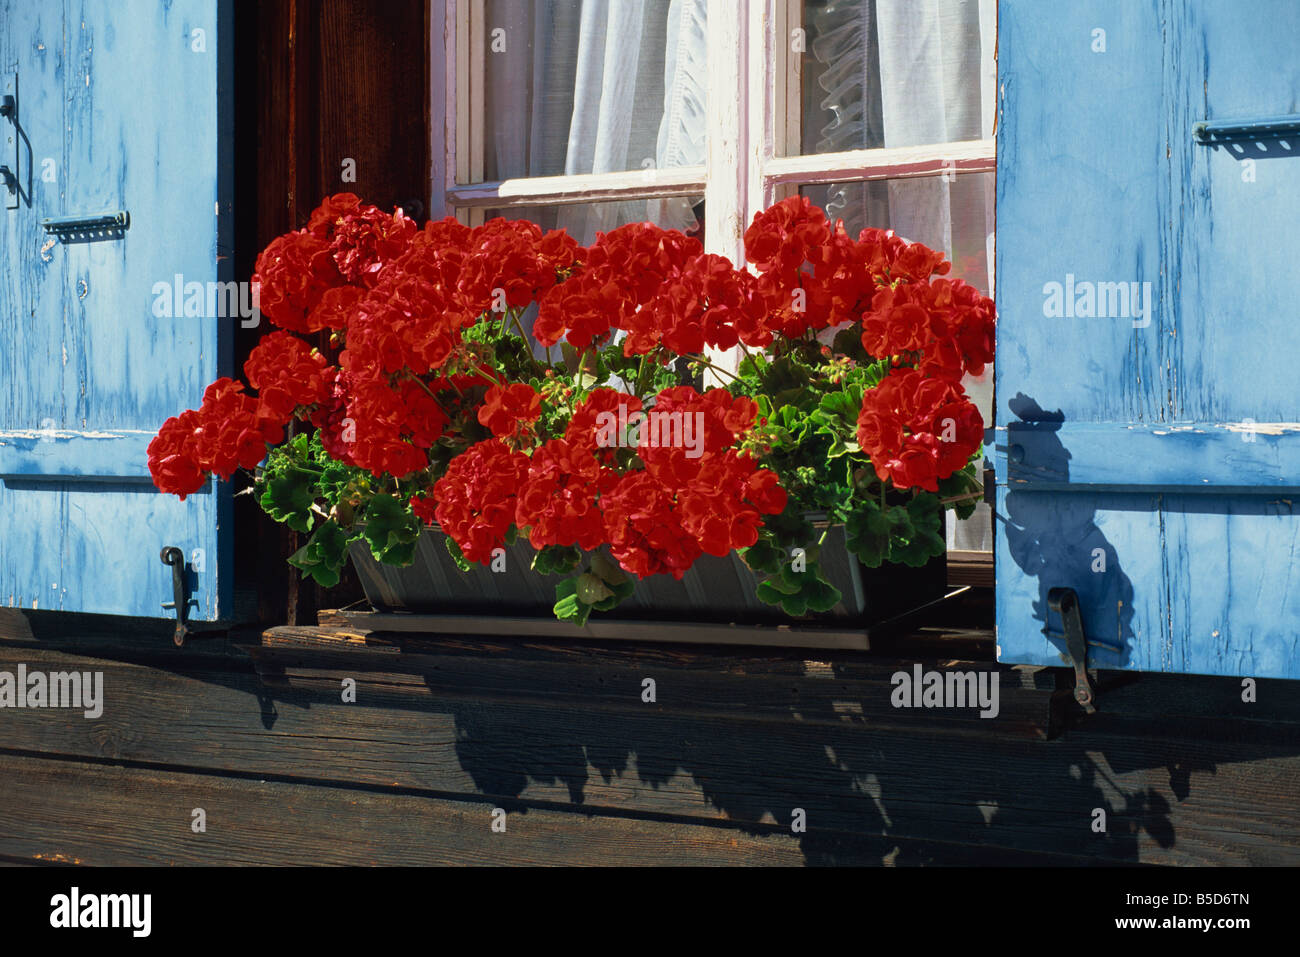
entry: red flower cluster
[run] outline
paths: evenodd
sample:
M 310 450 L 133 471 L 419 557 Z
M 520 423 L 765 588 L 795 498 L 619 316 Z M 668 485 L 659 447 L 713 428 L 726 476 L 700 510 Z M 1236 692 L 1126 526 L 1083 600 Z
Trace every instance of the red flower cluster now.
M 347 309 L 359 296 L 359 292 L 374 285 L 383 266 L 401 254 L 416 233 L 415 223 L 399 211 L 387 215 L 375 207 L 363 203 L 354 194 L 344 193 L 330 197 L 313 213 L 307 228 L 278 237 L 259 255 L 253 280 L 258 285 L 260 310 L 275 324 L 292 331 L 310 333 L 326 328 L 342 328 L 346 325 Z M 352 286 L 353 292 L 339 291 Z
M 701 553 L 721 555 L 756 543 L 761 516 L 784 510 L 787 494 L 777 485 L 777 476 L 733 448 L 737 437 L 753 427 L 757 405 L 716 388 L 702 395 L 685 385 L 660 392 L 649 415 L 667 417 L 658 437 L 673 440 L 657 446 L 643 444 L 637 448 L 646 468 L 618 471 L 613 454 L 600 446 L 601 414 L 627 417 L 641 409 L 639 399 L 608 389 L 597 389 L 576 409 L 563 439 L 549 440 L 523 459 L 526 476 L 488 488 L 478 462 L 489 454 L 498 462 L 508 447 L 499 438 L 480 443 L 471 465 L 459 465 L 470 453 L 455 459 L 446 476 L 434 486 L 435 517 L 468 556 L 484 561 L 504 542 L 509 526 L 501 511 L 491 509 L 498 494 L 513 503 L 515 526 L 527 530 L 532 546 L 564 545 L 590 550 L 606 543 L 624 569 L 641 577 L 665 572 L 680 578 Z M 500 418 L 502 434 L 520 420 L 502 409 L 511 390 L 500 389 L 490 421 Z M 510 469 L 519 465 L 520 459 L 508 459 Z
M 168 419 L 147 449 L 149 467 L 156 486 L 162 491 L 175 494 L 181 499 L 199 490 L 211 474 L 227 479 L 240 467 L 248 469 L 256 467 L 266 455 L 267 445 L 283 440 L 283 423 L 262 411 L 257 399 L 244 393 L 242 383 L 223 377 L 207 387 L 200 410 L 187 410 L 179 416 Z
M 916 351 L 932 342 L 954 342 L 958 335 L 945 327 L 950 313 L 937 301 L 931 310 L 936 327 L 932 334 L 922 313 L 908 308 L 885 321 L 877 314 L 915 304 L 919 295 L 939 299 L 944 281 L 931 282 L 932 276 L 943 276 L 951 267 L 944 255 L 918 243 L 906 242 L 887 230 L 865 229 L 853 240 L 838 220 L 833 227 L 806 196 L 794 196 L 757 215 L 745 234 L 745 256 L 759 269 L 758 286 L 771 332 L 795 339 L 808 332 L 859 320 L 881 322 L 894 334 L 887 340 L 877 328 L 863 338 L 863 344 L 873 356 L 895 355 L 894 341 L 917 342 Z M 987 314 L 964 316 L 961 322 L 963 346 L 973 348 L 987 319 L 989 342 L 992 342 L 992 303 Z M 969 369 L 979 363 L 971 354 Z
M 577 546 L 585 550 L 595 549 L 605 541 L 605 525 L 599 501 L 618 478 L 618 473 L 597 461 L 590 446 L 571 443 L 564 438 L 545 442 L 530 457 L 527 477 L 519 491 L 515 521 L 520 528 L 529 528 L 529 540 L 536 549 L 551 545 Z
M 516 383 L 507 387 L 500 384 L 489 387 L 477 415 L 477 420 L 499 438 L 512 438 L 531 433 L 531 425 L 541 416 L 541 395 L 527 383 Z
M 728 349 L 743 341 L 748 346 L 764 347 L 772 341 L 764 322 L 766 307 L 758 292 L 756 280 L 749 272 L 735 269 L 726 257 L 710 254 L 700 254 L 688 260 L 673 281 L 667 282 L 636 312 L 624 317 L 620 325 L 628 334 L 624 342 L 624 355 L 644 354 L 661 345 L 680 355 L 703 353 L 706 347 Z
M 538 226 L 528 221 L 512 221 L 497 217 L 473 230 L 469 248 L 458 287 L 476 315 L 490 310 L 504 311 L 504 307 L 521 308 L 541 298 L 574 267 L 581 247 L 563 231 L 554 230 L 544 234 Z
M 498 438 L 476 443 L 452 461 L 447 472 L 434 486 L 434 506 L 431 514 L 428 500 L 422 497 L 411 502 L 417 514 L 428 522 L 431 516 L 457 543 L 468 560 L 480 563 L 489 563 L 493 550 L 504 545 L 506 535 L 515 518 L 517 494 L 528 474 L 529 458 L 522 453 L 511 450 Z
M 676 231 L 665 230 L 650 223 L 638 223 L 621 226 L 607 233 L 600 233 L 591 247 L 585 250 L 581 266 L 572 277 L 541 299 L 533 333 L 543 345 L 552 345 L 563 338 L 580 350 L 602 339 L 614 328 L 624 328 L 638 310 L 657 296 L 662 295 L 674 284 L 689 261 L 704 253 L 699 241 Z
M 937 480 L 949 477 L 967 464 L 983 440 L 983 421 L 978 409 L 965 395 L 959 383 L 947 378 L 933 378 L 916 369 L 894 369 L 877 387 L 866 392 L 858 421 L 857 438 L 862 450 L 870 457 L 878 475 L 901 489 L 918 487 L 930 491 L 937 491 Z
M 308 408 L 324 404 L 329 400 L 334 384 L 334 374 L 323 356 L 306 342 L 287 332 L 275 332 L 261 339 L 244 364 L 244 373 L 249 385 L 258 390 L 258 397 L 263 409 L 284 424 L 288 422 L 299 408 Z
M 978 376 L 993 358 L 994 310 L 992 301 L 961 280 L 937 279 L 882 288 L 874 295 L 869 312 L 863 316 L 863 346 L 870 354 L 882 357 L 914 352 L 924 353 L 918 367 L 930 374 L 957 380 L 966 372 Z

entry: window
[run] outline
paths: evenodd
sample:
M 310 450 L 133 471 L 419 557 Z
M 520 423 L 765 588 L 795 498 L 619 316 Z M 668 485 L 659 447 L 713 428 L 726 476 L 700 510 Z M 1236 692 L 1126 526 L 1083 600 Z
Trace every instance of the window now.
M 621 223 L 646 219 L 699 234 L 707 250 L 743 262 L 743 231 L 756 212 L 798 191 L 855 230 L 875 225 L 947 252 L 956 275 L 992 295 L 996 0 L 571 0 L 433 0 L 433 22 L 446 55 L 446 73 L 435 72 L 433 103 L 445 103 L 445 124 L 434 124 L 434 215 L 452 214 L 471 225 L 493 215 L 512 215 L 567 229 L 583 242 Z M 983 504 L 973 517 L 948 527 L 950 556 L 991 551 L 991 515 Z M 988 422 L 992 421 L 992 370 L 967 386 Z

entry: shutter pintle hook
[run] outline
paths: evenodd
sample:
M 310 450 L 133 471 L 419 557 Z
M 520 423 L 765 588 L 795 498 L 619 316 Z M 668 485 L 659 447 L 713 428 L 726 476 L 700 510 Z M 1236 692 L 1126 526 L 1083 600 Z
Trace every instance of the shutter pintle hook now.
M 1063 624 L 1066 648 L 1075 672 L 1074 697 L 1087 713 L 1095 713 L 1094 695 L 1087 673 L 1087 644 L 1080 614 L 1077 593 L 1071 588 L 1051 588 L 1047 594 L 1049 608 L 1059 614 Z
M 160 558 L 163 564 L 172 566 L 173 601 L 162 603 L 162 609 L 176 609 L 177 620 L 173 638 L 175 645 L 179 647 L 183 646 L 188 632 L 186 621 L 188 611 L 189 599 L 186 593 L 187 583 L 185 556 L 181 549 L 174 546 L 168 546 L 161 549 Z

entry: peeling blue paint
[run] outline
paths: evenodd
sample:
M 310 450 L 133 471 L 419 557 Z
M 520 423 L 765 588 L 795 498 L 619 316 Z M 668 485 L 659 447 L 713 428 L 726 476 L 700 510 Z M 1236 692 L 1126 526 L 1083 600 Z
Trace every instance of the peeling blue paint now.
M 157 557 L 165 544 L 204 554 L 196 577 L 196 621 L 229 616 L 231 593 L 230 495 L 224 487 L 211 487 L 183 502 L 152 490 L 143 456 L 148 440 L 168 416 L 199 404 L 205 384 L 226 373 L 233 329 L 217 319 L 158 320 L 149 311 L 151 285 L 176 273 L 201 282 L 230 279 L 210 254 L 218 227 L 213 206 L 228 195 L 229 107 L 228 4 L 189 0 L 174 4 L 185 18 L 206 28 L 208 53 L 198 54 L 166 24 L 166 10 L 153 1 L 51 4 L 40 0 L 0 0 L 0 65 L 18 66 L 20 123 L 31 144 L 32 204 L 0 215 L 0 467 L 0 605 L 158 617 L 170 595 L 170 572 Z M 47 246 L 40 219 L 108 211 L 127 209 L 133 222 L 120 239 Z M 41 161 L 47 157 L 56 163 L 57 183 L 41 182 Z
M 999 4 L 999 86 L 1006 91 L 998 132 L 997 297 L 999 314 L 995 456 L 998 481 L 997 605 L 999 658 L 1006 662 L 1059 665 L 1064 648 L 1044 610 L 1048 587 L 1075 587 L 1097 667 L 1249 676 L 1300 677 L 1300 590 L 1294 561 L 1300 530 L 1300 381 L 1300 318 L 1290 286 L 1300 252 L 1300 142 L 1204 146 L 1191 136 L 1195 122 L 1295 113 L 1300 84 L 1300 5 L 1284 0 L 1241 5 L 1177 0 L 1093 0 L 1065 5 L 1006 0 Z M 1041 307 L 1043 281 L 1068 273 L 1111 282 L 1152 281 L 1157 291 L 1156 315 L 1146 329 L 1111 319 L 1045 318 Z M 1100 25 L 1112 41 L 1106 53 L 1092 53 L 1087 38 Z M 1092 570 L 1095 548 L 1106 556 L 1104 573 Z

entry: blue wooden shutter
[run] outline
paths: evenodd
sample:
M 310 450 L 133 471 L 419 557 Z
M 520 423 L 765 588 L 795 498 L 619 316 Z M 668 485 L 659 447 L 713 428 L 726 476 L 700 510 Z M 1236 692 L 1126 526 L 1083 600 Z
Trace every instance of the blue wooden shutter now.
M 230 496 L 215 482 L 183 503 L 154 491 L 147 472 L 145 446 L 167 416 L 199 404 L 205 385 L 227 370 L 234 318 L 156 318 L 154 284 L 229 280 L 229 5 L 201 1 L 53 4 L 40 0 L 0 0 L 0 79 L 17 102 L 16 122 L 0 117 L 0 162 L 16 170 L 21 195 L 0 216 L 0 605 L 156 617 L 172 615 L 160 606 L 171 598 L 171 572 L 158 558 L 163 546 L 177 546 L 185 553 L 193 595 L 189 618 L 212 621 L 231 614 Z M 48 235 L 41 220 L 120 211 L 129 212 L 129 228 L 90 239 Z
M 1260 0 L 1247 4 L 1178 0 L 1094 0 L 1065 4 L 1004 0 L 999 6 L 999 96 L 996 296 L 999 312 L 996 376 L 997 610 L 1000 661 L 1061 665 L 1063 623 L 1049 607 L 1048 589 L 1070 587 L 1079 595 L 1090 665 L 1102 668 L 1300 678 L 1300 316 L 1295 289 L 1300 245 L 1300 135 L 1244 130 L 1204 144 L 1193 136 L 1199 122 L 1231 123 L 1300 113 L 1300 5 L 1291 0 Z

